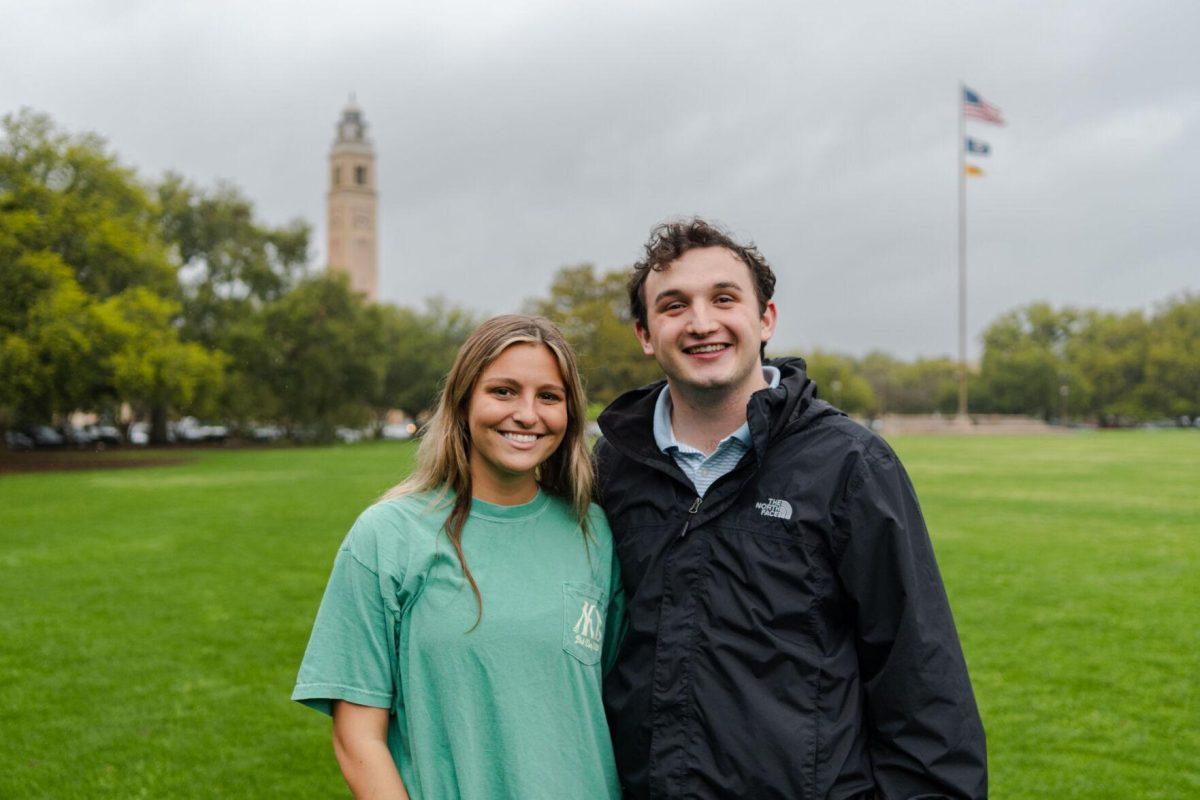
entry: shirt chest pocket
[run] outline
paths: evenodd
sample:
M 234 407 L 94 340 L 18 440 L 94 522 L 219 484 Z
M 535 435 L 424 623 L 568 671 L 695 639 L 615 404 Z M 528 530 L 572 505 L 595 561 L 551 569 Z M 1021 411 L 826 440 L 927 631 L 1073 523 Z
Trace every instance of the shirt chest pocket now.
M 605 591 L 591 584 L 582 582 L 563 582 L 563 650 L 587 666 L 599 663 L 602 650 L 605 621 Z

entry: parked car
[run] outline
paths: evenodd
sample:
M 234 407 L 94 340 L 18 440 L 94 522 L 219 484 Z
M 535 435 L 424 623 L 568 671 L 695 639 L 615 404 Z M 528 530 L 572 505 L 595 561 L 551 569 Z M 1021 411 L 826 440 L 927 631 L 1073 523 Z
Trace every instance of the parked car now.
M 130 444 L 138 446 L 147 446 L 150 442 L 150 425 L 146 422 L 133 422 L 128 429 L 128 440 Z
M 27 428 L 24 432 L 32 441 L 34 446 L 38 448 L 52 448 L 63 447 L 66 443 L 63 436 L 50 426 L 44 425 L 34 425 Z
M 176 440 L 187 443 L 198 443 L 208 441 L 224 441 L 228 436 L 228 428 L 223 425 L 204 425 L 193 417 L 184 417 L 173 425 L 173 430 Z
M 185 417 L 171 424 L 170 427 L 177 441 L 185 443 L 198 443 L 204 441 L 205 437 L 205 432 L 204 427 L 194 417 Z
M 110 445 L 117 445 L 121 444 L 123 440 L 120 432 L 115 426 L 107 424 L 96 424 L 87 427 L 85 430 L 92 436 L 93 441 L 99 444 Z
M 229 430 L 227 426 L 223 425 L 204 425 L 205 441 L 224 441 L 228 438 Z
M 82 449 L 94 444 L 94 438 L 90 432 L 84 427 L 67 424 L 59 427 L 59 432 L 63 437 L 67 444 Z
M 249 432 L 251 440 L 256 442 L 265 443 L 277 441 L 285 434 L 281 427 L 274 425 L 261 425 L 252 427 Z
M 364 433 L 362 430 L 345 427 L 338 427 L 335 431 L 335 436 L 337 440 L 343 443 L 352 444 L 361 441 L 364 437 Z
M 32 438 L 26 434 L 22 432 L 14 430 L 5 431 L 5 443 L 7 448 L 11 451 L 28 451 L 33 450 L 35 446 Z

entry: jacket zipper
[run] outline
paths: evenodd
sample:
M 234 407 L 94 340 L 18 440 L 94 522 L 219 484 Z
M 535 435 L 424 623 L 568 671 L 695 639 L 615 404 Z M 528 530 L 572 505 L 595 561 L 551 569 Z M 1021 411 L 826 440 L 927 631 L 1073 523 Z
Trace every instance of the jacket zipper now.
M 677 539 L 682 539 L 687 533 L 694 516 L 698 511 L 702 502 L 702 497 L 697 497 L 688 511 L 688 515 L 684 522 L 683 528 L 678 535 Z

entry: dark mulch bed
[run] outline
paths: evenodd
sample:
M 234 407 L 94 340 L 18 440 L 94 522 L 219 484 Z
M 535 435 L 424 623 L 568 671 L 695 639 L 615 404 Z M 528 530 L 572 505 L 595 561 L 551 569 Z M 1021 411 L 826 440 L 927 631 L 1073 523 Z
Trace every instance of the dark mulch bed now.
M 172 466 L 193 462 L 197 456 L 176 451 L 116 451 L 94 450 L 75 451 L 69 450 L 18 452 L 8 452 L 0 450 L 0 475 L 40 472 Z

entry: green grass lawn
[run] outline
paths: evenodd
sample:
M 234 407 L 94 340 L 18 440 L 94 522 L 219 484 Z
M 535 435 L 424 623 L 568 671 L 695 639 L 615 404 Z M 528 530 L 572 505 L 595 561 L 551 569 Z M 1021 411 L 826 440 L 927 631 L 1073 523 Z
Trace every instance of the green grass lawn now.
M 327 721 L 287 699 L 335 549 L 357 513 L 411 466 L 411 444 L 374 444 L 349 447 L 197 452 L 195 461 L 178 466 L 2 476 L 0 485 L 0 798 L 322 797 L 346 795 L 330 750 Z M 987 727 L 994 798 L 1180 798 L 1200 795 L 1200 435 L 1187 432 L 1099 432 L 1037 438 L 903 438 L 895 441 L 922 498 Z

